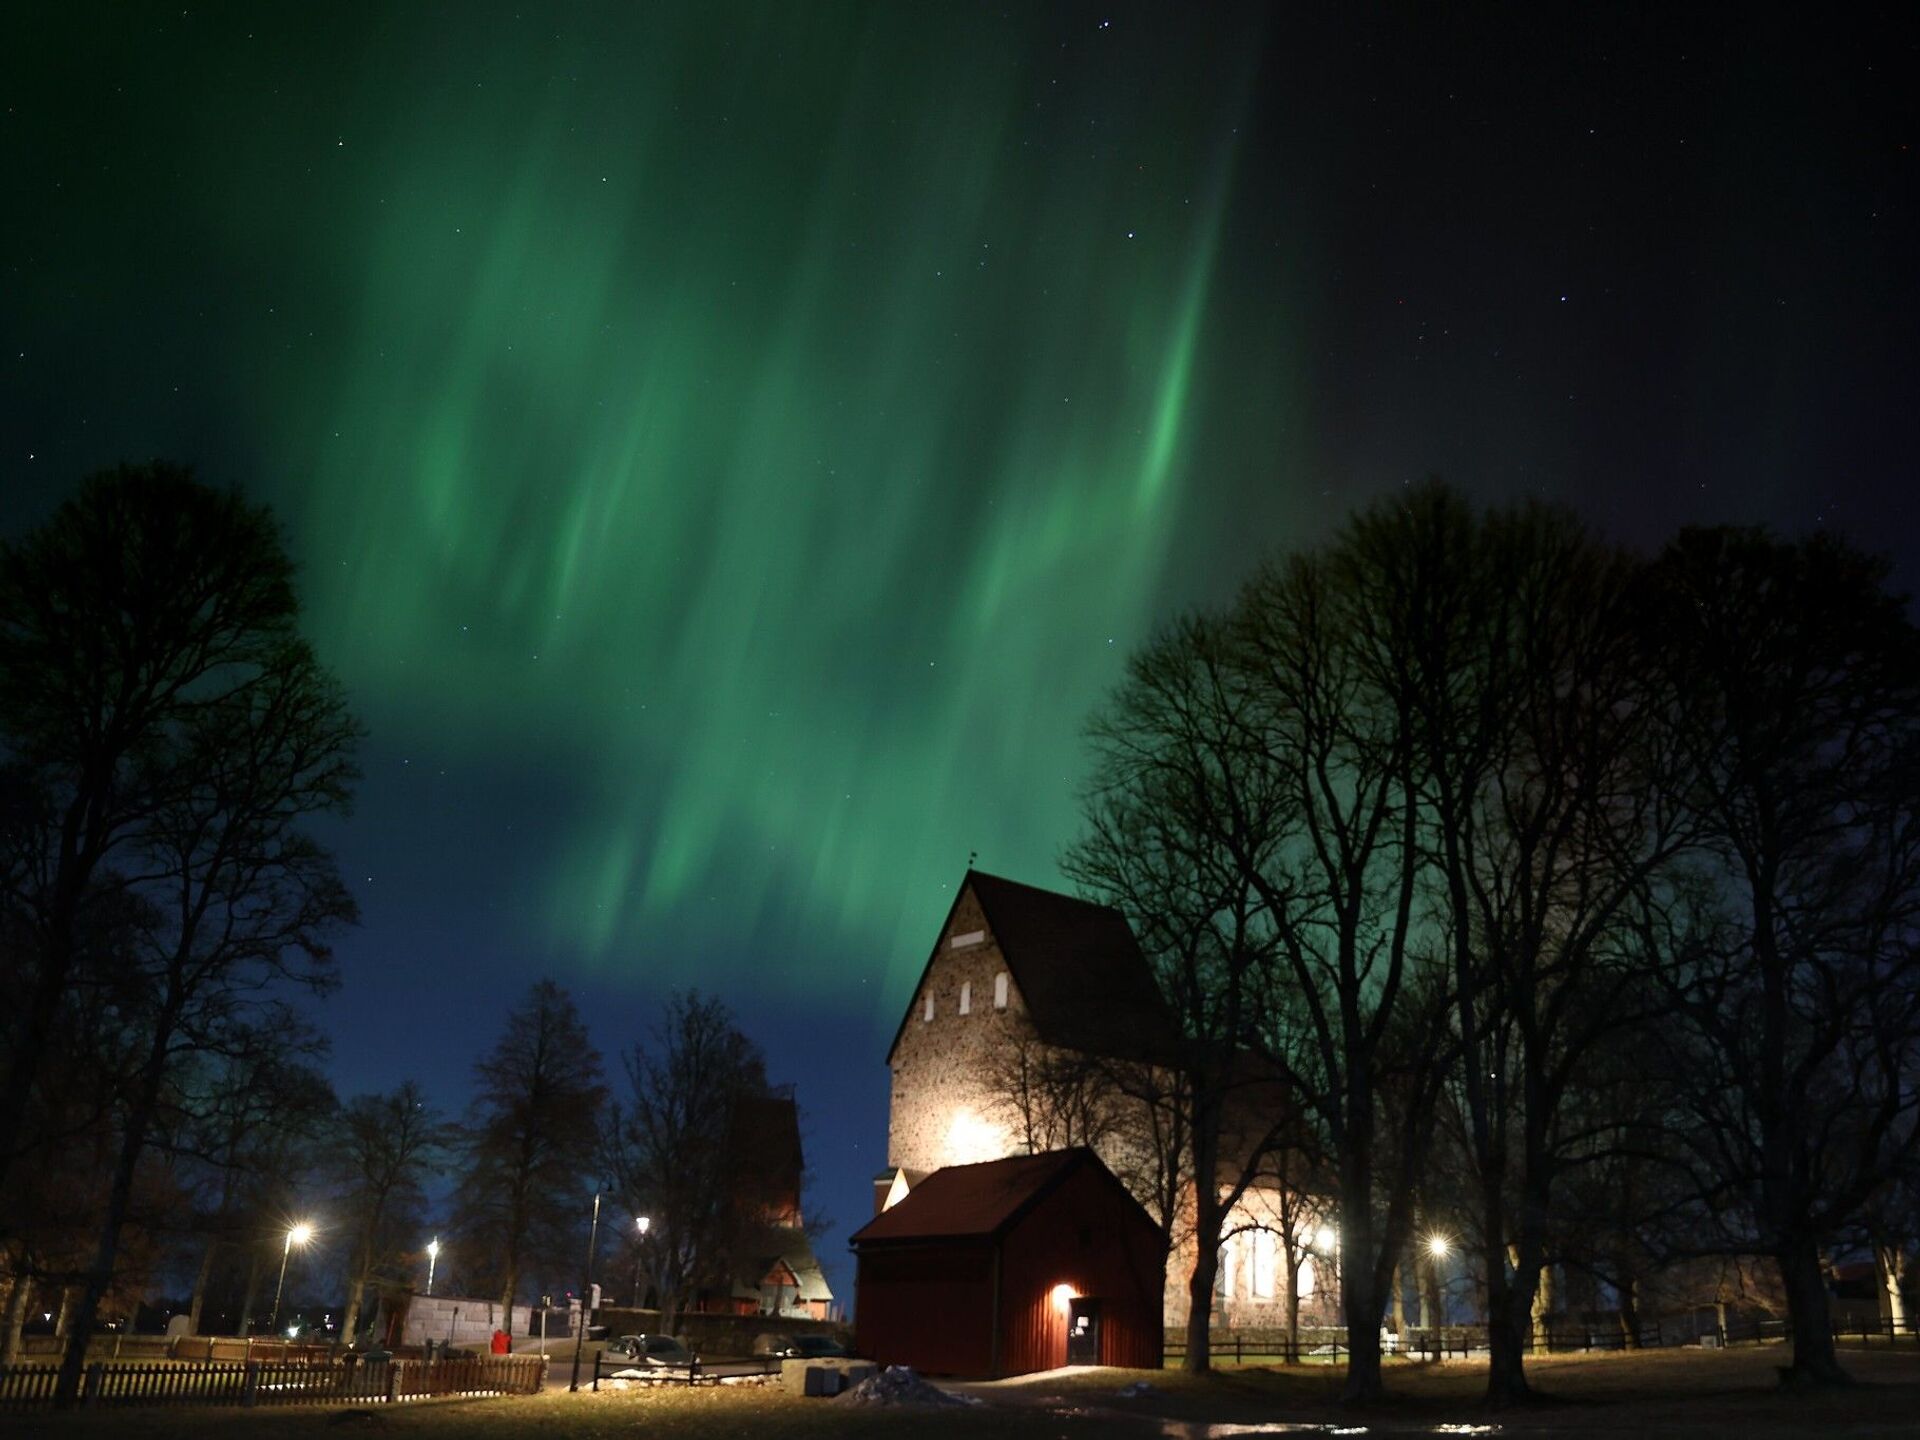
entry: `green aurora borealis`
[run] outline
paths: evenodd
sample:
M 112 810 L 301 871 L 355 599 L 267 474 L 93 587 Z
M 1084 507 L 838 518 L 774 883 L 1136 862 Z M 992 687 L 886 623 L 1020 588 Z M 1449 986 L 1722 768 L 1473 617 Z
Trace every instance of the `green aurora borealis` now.
M 314 556 L 348 556 L 317 617 L 362 692 L 427 691 L 409 718 L 482 757 L 530 746 L 569 757 L 566 831 L 529 882 L 524 914 L 561 948 L 602 965 L 677 966 L 643 938 L 695 908 L 720 954 L 752 966 L 748 929 L 768 904 L 791 903 L 909 971 L 930 895 L 953 880 L 970 847 L 1018 869 L 1044 865 L 1071 825 L 1074 730 L 1157 600 L 1185 498 L 1183 459 L 1214 233 L 1224 203 L 1233 99 L 1201 133 L 1151 145 L 1151 162 L 1193 178 L 1178 204 L 1083 155 L 1022 148 L 1003 128 L 969 122 L 1027 108 L 1036 77 L 984 54 L 951 56 L 953 81 L 927 86 L 910 27 L 824 26 L 795 8 L 723 37 L 688 24 L 643 45 L 547 42 L 553 71 L 514 89 L 524 55 L 421 108 L 391 134 L 346 136 L 316 197 L 355 240 L 339 366 L 303 405 L 319 461 L 300 524 Z M 404 87 L 407 76 L 381 65 L 371 87 Z
M 503 802 L 453 826 L 516 946 L 571 971 L 673 983 L 843 989 L 886 978 L 871 1019 L 882 1027 L 966 858 L 1045 878 L 1074 824 L 1079 725 L 1191 564 L 1180 566 L 1217 235 L 1229 200 L 1249 52 L 1193 50 L 1192 71 L 1158 107 L 1130 110 L 1103 97 L 1146 89 L 1165 57 L 1076 20 L 769 6 L 717 25 L 702 11 L 599 11 L 594 25 L 400 10 L 358 37 L 262 34 L 230 16 L 173 40 L 224 81 L 182 123 L 193 239 L 216 249 L 168 257 L 222 316 L 222 403 L 240 402 L 245 482 L 273 499 L 298 539 L 316 637 L 374 727 L 364 808 L 389 824 L 381 766 L 497 777 Z M 798 929 L 843 954 L 827 974 L 767 962 L 767 946 Z M 1050 61 L 1058 40 L 1092 53 L 1090 70 Z M 411 823 L 432 824 L 432 791 L 400 802 Z M 538 813 L 516 816 L 504 795 L 519 785 Z M 369 887 L 408 876 L 389 857 Z
M 344 1089 L 422 1078 L 457 1107 L 472 1047 L 537 972 L 577 988 L 608 1051 L 637 1036 L 660 989 L 697 982 L 727 997 L 814 1117 L 830 1209 L 857 1216 L 884 1123 L 886 1041 L 965 863 L 1045 884 L 1076 827 L 1082 725 L 1136 644 L 1178 609 L 1221 598 L 1265 552 L 1321 537 L 1355 505 L 1434 471 L 1483 496 L 1569 499 L 1621 540 L 1649 544 L 1688 519 L 1834 524 L 1911 562 L 1917 320 L 1913 94 L 1889 40 L 1693 13 L 1213 5 L 619 4 L 196 5 L 19 4 L 0 16 L 0 529 L 30 525 L 91 468 L 161 454 L 274 504 L 302 564 L 311 633 L 370 726 L 358 815 L 332 835 L 365 911 L 326 1013 Z

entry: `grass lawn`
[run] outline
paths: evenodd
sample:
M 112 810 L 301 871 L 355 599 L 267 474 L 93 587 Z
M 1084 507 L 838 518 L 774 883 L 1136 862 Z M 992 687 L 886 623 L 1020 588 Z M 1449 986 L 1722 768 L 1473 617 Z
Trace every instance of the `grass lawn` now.
M 1776 1369 L 1790 1353 L 1781 1345 L 1768 1345 L 1723 1351 L 1677 1348 L 1634 1354 L 1561 1355 L 1527 1360 L 1528 1374 L 1544 1403 L 1493 1412 L 1481 1403 L 1486 1373 L 1485 1361 L 1387 1362 L 1389 1401 L 1356 1411 L 1338 1403 L 1344 1368 L 1327 1366 L 1243 1366 L 1196 1378 L 1175 1372 L 1067 1373 L 994 1386 L 1040 1407 L 1097 1403 L 1173 1421 L 1254 1424 L 1267 1420 L 1367 1426 L 1371 1434 L 1432 1433 L 1437 1425 L 1495 1425 L 1503 1435 L 1739 1435 L 1741 1440 L 1805 1434 L 1920 1435 L 1920 1346 L 1846 1348 L 1842 1359 L 1860 1383 L 1845 1391 L 1810 1394 L 1780 1392 Z M 1157 1398 L 1133 1403 L 1107 1400 L 1125 1379 L 1145 1378 L 1162 1392 Z
M 1555 1356 L 1528 1364 L 1536 1384 L 1554 1403 L 1493 1414 L 1477 1403 L 1485 1368 L 1479 1362 L 1393 1363 L 1387 1375 L 1394 1400 L 1359 1414 L 1337 1405 L 1338 1368 L 1245 1367 L 1201 1378 L 1170 1372 L 1088 1371 L 968 1387 L 988 1402 L 972 1409 L 869 1409 L 791 1397 L 776 1387 L 673 1388 L 571 1396 L 559 1392 L 518 1399 L 425 1402 L 356 1415 L 337 1408 L 96 1412 L 69 1416 L 32 1415 L 0 1419 L 0 1436 L 20 1434 L 55 1440 L 235 1440 L 367 1433 L 424 1440 L 594 1440 L 644 1436 L 651 1440 L 776 1440 L 780 1437 L 911 1436 L 913 1440 L 1089 1440 L 1102 1436 L 1208 1440 L 1339 1426 L 1365 1426 L 1369 1436 L 1458 1434 L 1456 1427 L 1489 1425 L 1505 1436 L 1738 1436 L 1740 1440 L 1803 1435 L 1891 1436 L 1920 1434 L 1920 1348 L 1849 1350 L 1845 1358 L 1862 1384 L 1843 1392 L 1808 1395 L 1777 1392 L 1774 1367 L 1785 1357 L 1779 1346 L 1720 1352 L 1676 1349 L 1637 1355 Z M 1119 1398 L 1119 1387 L 1135 1379 L 1149 1380 L 1157 1393 L 1139 1401 Z

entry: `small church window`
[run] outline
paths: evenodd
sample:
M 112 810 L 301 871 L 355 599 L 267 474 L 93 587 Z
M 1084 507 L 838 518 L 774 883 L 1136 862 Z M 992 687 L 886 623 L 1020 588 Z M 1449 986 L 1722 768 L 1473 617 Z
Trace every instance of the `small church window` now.
M 996 975 L 994 983 L 994 1005 L 996 1010 L 1004 1010 L 1008 1007 L 1009 978 L 1007 973 L 1003 971 Z
M 971 982 L 962 982 L 958 1005 L 958 1013 L 963 1016 L 970 1014 L 971 1010 Z
M 934 997 L 930 994 L 925 997 L 923 1012 L 923 1023 L 931 1022 L 934 1018 L 935 1008 L 935 1002 Z

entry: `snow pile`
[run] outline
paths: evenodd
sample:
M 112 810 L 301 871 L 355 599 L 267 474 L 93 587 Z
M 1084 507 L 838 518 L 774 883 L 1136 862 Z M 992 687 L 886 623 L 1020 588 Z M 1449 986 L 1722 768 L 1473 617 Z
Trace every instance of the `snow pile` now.
M 869 1377 L 842 1393 L 838 1398 L 842 1402 L 857 1405 L 884 1406 L 949 1406 L 973 1404 L 977 1401 L 948 1393 L 925 1381 L 909 1366 L 892 1366 Z

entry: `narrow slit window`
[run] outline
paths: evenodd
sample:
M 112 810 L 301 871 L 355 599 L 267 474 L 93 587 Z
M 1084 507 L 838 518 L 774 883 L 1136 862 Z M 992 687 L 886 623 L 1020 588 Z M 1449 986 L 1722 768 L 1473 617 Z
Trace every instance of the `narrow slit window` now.
M 1009 978 L 1007 972 L 1001 972 L 996 975 L 994 985 L 994 1005 L 996 1010 L 1004 1010 L 1008 1007 Z
M 935 1000 L 930 993 L 924 1000 L 923 1015 L 923 1023 L 931 1022 L 934 1018 L 935 1008 Z
M 970 1014 L 971 1008 L 971 982 L 963 982 L 960 991 L 958 1006 L 958 1013 L 963 1016 Z

